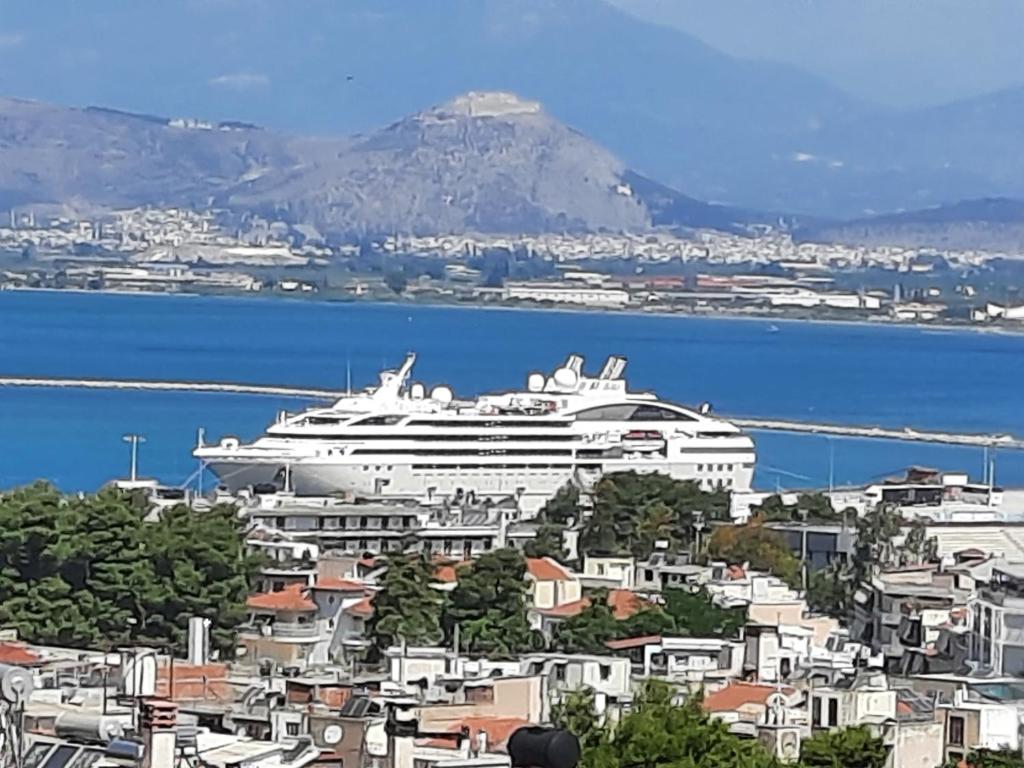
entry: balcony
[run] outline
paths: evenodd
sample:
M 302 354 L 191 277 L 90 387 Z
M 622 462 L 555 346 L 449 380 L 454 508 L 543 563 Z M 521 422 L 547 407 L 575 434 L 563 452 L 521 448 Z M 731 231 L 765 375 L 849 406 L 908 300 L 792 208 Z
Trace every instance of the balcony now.
M 288 642 L 316 642 L 322 638 L 316 623 L 281 622 L 276 622 L 272 624 L 262 624 L 243 627 L 241 631 L 244 636 L 250 638 L 260 638 Z

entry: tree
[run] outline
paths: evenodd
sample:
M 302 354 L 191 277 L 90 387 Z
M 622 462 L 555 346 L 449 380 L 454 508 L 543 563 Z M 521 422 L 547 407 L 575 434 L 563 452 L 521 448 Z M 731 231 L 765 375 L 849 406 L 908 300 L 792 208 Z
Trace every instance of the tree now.
M 528 584 L 525 579 L 525 558 L 515 549 L 500 549 L 484 554 L 472 564 L 460 567 L 458 584 L 451 594 L 445 617 L 445 624 L 450 639 L 458 626 L 460 649 L 472 655 L 508 657 L 541 646 L 543 640 L 530 629 L 526 614 Z
M 897 508 L 889 504 L 879 504 L 859 518 L 857 522 L 857 537 L 855 565 L 859 582 L 870 574 L 872 568 L 895 564 L 897 560 L 897 549 L 895 541 L 901 532 L 901 517 Z
M 726 491 L 704 492 L 696 482 L 676 480 L 662 473 L 639 473 L 631 471 L 606 474 L 597 484 L 593 492 L 593 512 L 581 531 L 580 548 L 586 554 L 629 554 L 643 559 L 652 553 L 656 541 L 665 540 L 675 548 L 687 547 L 692 539 L 693 525 L 698 515 L 705 520 L 729 519 L 729 495 Z
M 579 739 L 581 750 L 581 765 L 591 765 L 595 751 L 605 746 L 610 738 L 610 729 L 596 713 L 595 696 L 593 689 L 586 687 L 570 692 L 552 707 L 551 720 L 554 726 L 572 733 Z
M 552 644 L 555 649 L 567 653 L 581 653 L 598 654 L 608 652 L 605 643 L 620 636 L 621 629 L 608 604 L 608 594 L 606 590 L 596 590 L 589 598 L 589 604 L 578 614 L 567 619 L 556 627 Z
M 550 557 L 563 562 L 566 558 L 563 537 L 565 528 L 579 518 L 579 490 L 573 483 L 567 483 L 558 490 L 552 498 L 548 500 L 538 513 L 537 518 L 540 524 L 535 538 L 526 544 L 524 551 L 528 557 Z
M 729 638 L 738 636 L 739 630 L 746 622 L 746 615 L 743 608 L 722 608 L 714 603 L 709 593 L 703 587 L 695 591 L 673 588 L 664 591 L 665 612 L 672 618 L 679 633 L 695 637 L 724 637 Z
M 1024 768 L 1024 759 L 1019 750 L 1007 747 L 997 749 L 977 748 L 969 751 L 964 761 L 970 768 Z M 947 764 L 948 768 L 956 768 L 958 761 L 951 760 Z
M 785 541 L 778 532 L 765 527 L 761 519 L 756 517 L 745 525 L 727 525 L 716 528 L 709 541 L 707 551 L 709 556 L 736 564 L 748 563 L 752 569 L 772 573 L 794 588 L 800 584 L 800 562 L 791 552 Z
M 928 537 L 925 523 L 916 518 L 912 523 L 898 554 L 898 559 L 901 565 L 913 565 L 936 561 L 938 552 L 938 544 L 935 537 Z
M 845 619 L 851 615 L 853 609 L 852 598 L 857 584 L 853 569 L 836 561 L 825 568 L 810 574 L 807 592 L 807 600 L 810 610 L 840 619 Z
M 384 277 L 384 281 L 387 287 L 395 293 L 399 295 L 403 293 L 406 289 L 408 281 L 404 271 L 394 270 L 386 273 Z
M 131 495 L 110 488 L 94 495 L 63 496 L 48 484 L 41 483 L 4 494 L 0 499 L 0 624 L 14 628 L 28 641 L 84 648 L 136 643 L 184 649 L 190 616 L 205 616 L 213 621 L 212 646 L 224 652 L 234 648 L 235 629 L 244 618 L 250 579 L 259 562 L 245 553 L 241 524 L 234 506 L 217 506 L 202 514 L 180 506 L 165 511 L 157 522 L 145 522 L 146 509 Z
M 374 613 L 367 628 L 374 650 L 378 655 L 388 648 L 404 642 L 411 645 L 435 645 L 443 639 L 442 625 L 443 597 L 430 585 L 433 579 L 430 564 L 419 554 L 388 558 L 388 567 L 379 590 L 374 599 Z
M 678 704 L 676 691 L 663 681 L 648 680 L 635 700 L 632 711 L 624 716 L 609 736 L 596 732 L 594 736 L 588 736 L 588 745 L 583 751 L 579 768 L 630 768 L 636 766 L 648 768 L 723 768 L 738 766 L 745 768 L 771 768 L 776 764 L 773 756 L 756 740 L 742 738 L 731 733 L 727 724 L 718 719 L 712 719 L 703 711 L 699 698 L 690 696 Z M 587 724 L 581 713 L 577 712 L 577 719 Z
M 880 738 L 876 738 L 865 725 L 837 730 L 820 732 L 801 742 L 800 763 L 805 768 L 884 768 L 887 761 L 887 753 L 884 744 Z

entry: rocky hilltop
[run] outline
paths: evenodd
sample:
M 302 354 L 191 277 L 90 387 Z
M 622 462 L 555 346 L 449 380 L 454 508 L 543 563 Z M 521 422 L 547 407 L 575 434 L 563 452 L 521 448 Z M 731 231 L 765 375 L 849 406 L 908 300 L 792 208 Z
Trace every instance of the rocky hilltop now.
M 656 224 L 735 229 L 763 219 L 752 214 L 695 200 L 631 171 L 611 152 L 549 115 L 538 102 L 499 92 L 472 92 L 367 134 L 345 137 L 312 138 L 282 135 L 243 123 L 219 123 L 148 116 L 96 108 L 70 108 L 14 99 L 0 99 L 0 209 L 30 205 L 53 205 L 84 212 L 141 205 L 205 207 L 217 206 L 240 212 L 255 212 L 336 234 L 490 232 L 642 231 Z
M 309 222 L 331 231 L 409 232 L 508 231 L 547 231 L 642 230 L 651 226 L 651 214 L 624 180 L 627 169 L 614 155 L 544 112 L 539 104 L 505 93 L 470 93 L 348 142 L 341 151 L 327 153 L 318 141 L 293 141 L 292 152 L 303 161 L 284 171 L 272 167 L 228 191 L 226 200 L 234 207 L 271 212 L 288 220 Z

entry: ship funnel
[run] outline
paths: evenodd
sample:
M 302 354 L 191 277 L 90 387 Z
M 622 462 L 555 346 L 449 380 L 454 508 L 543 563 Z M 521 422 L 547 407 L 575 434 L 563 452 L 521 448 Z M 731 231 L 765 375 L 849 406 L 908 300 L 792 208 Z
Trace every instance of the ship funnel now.
M 625 358 L 618 356 L 610 356 L 606 361 L 599 374 L 598 378 L 604 380 L 615 380 L 620 378 L 624 372 L 627 362 Z

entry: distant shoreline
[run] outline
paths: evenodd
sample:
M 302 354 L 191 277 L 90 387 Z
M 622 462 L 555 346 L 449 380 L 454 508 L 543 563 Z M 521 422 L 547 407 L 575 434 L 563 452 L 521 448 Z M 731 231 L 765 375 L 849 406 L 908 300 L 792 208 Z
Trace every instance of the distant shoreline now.
M 388 306 L 418 308 L 436 308 L 495 311 L 515 311 L 561 313 L 580 315 L 593 314 L 615 316 L 742 321 L 772 324 L 807 324 L 877 328 L 899 328 L 946 333 L 994 334 L 1015 336 L 1024 335 L 1024 323 L 1020 327 L 985 325 L 944 321 L 928 322 L 900 321 L 889 318 L 870 319 L 864 318 L 852 319 L 781 315 L 751 312 L 711 312 L 705 313 L 658 310 L 645 311 L 637 308 L 614 309 L 603 307 L 563 306 L 533 306 L 526 304 L 497 304 L 482 302 L 469 302 L 402 299 L 325 297 L 319 294 L 283 294 L 275 292 L 240 292 L 213 291 L 207 292 L 124 290 L 69 288 L 12 287 L 0 291 L 0 297 L 6 293 L 69 293 L 81 295 L 132 296 L 151 298 L 205 298 L 231 300 L 286 301 L 327 305 L 347 305 Z

